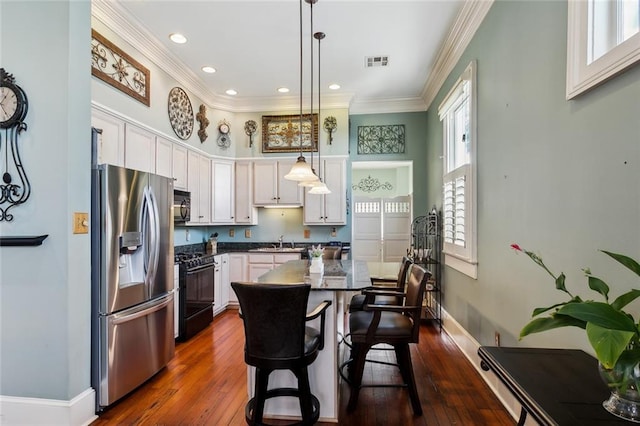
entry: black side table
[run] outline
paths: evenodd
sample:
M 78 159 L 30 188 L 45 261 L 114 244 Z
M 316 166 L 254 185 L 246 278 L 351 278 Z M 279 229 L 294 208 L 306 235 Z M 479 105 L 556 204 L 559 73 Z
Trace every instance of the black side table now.
M 624 425 L 628 426 L 632 424 L 611 414 L 604 409 L 602 403 L 609 397 L 610 392 L 598 373 L 597 360 L 590 355 L 580 350 L 495 347 L 481 346 L 478 351 L 482 369 L 486 371 L 492 370 L 513 394 L 523 407 L 518 425 L 523 425 L 528 412 L 540 425 L 575 425 L 585 426 Z

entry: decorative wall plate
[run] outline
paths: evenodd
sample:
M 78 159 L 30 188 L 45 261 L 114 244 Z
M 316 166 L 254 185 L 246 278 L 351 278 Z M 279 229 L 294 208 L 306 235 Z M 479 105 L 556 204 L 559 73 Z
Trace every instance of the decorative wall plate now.
M 194 125 L 194 114 L 190 100 L 186 92 L 181 87 L 175 87 L 169 92 L 168 103 L 168 108 L 169 120 L 174 131 L 179 138 L 183 140 L 188 140 L 193 131 Z

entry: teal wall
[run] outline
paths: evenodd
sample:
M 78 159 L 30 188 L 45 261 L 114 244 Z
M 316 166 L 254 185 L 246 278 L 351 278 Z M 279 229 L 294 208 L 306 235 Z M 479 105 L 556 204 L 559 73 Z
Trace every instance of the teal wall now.
M 571 292 L 595 299 L 596 294 L 588 290 L 580 268 L 590 267 L 593 273 L 609 283 L 613 298 L 633 287 L 638 288 L 638 280 L 597 250 L 604 249 L 640 258 L 640 191 L 637 184 L 640 174 L 640 65 L 635 67 L 571 101 L 565 100 L 567 2 L 558 1 L 496 1 L 460 60 L 431 105 L 427 119 L 426 178 L 425 197 L 441 206 L 442 170 L 442 127 L 437 114 L 437 107 L 469 62 L 477 59 L 478 119 L 478 280 L 473 280 L 449 268 L 444 271 L 444 308 L 482 344 L 493 344 L 494 330 L 501 332 L 503 345 L 574 347 L 590 350 L 583 331 L 576 329 L 562 329 L 531 336 L 518 343 L 519 331 L 528 320 L 534 307 L 547 306 L 565 300 L 547 274 L 525 256 L 514 254 L 508 246 L 513 242 L 540 254 L 554 273 L 565 272 Z M 637 303 L 631 309 L 638 312 Z
M 349 147 L 351 161 L 413 161 L 413 217 L 425 214 L 437 199 L 425 191 L 428 175 L 428 168 L 425 163 L 427 156 L 427 112 L 412 112 L 410 113 L 366 114 L 350 116 Z M 371 154 L 361 155 L 357 154 L 357 136 L 358 126 L 377 125 L 392 125 L 395 124 L 405 124 L 406 149 L 404 154 Z

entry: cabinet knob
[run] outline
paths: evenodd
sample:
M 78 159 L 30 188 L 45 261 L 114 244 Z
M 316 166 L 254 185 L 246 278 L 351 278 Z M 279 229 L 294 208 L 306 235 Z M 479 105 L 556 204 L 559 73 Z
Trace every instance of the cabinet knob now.
M 250 216 L 246 216 L 246 219 L 250 219 Z

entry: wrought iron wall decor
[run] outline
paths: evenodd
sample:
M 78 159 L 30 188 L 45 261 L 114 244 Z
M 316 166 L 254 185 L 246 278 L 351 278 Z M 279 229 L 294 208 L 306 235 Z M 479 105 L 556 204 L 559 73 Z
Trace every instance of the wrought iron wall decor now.
M 302 115 L 302 133 L 300 130 L 300 115 L 266 116 L 262 116 L 262 152 L 266 153 L 275 152 L 297 152 L 304 151 L 306 152 L 317 151 L 318 131 L 318 113 Z
M 255 133 L 257 129 L 257 123 L 253 120 L 249 120 L 245 122 L 244 129 L 246 135 L 249 136 L 249 147 L 253 147 L 253 136 Z
M 401 124 L 397 125 L 385 125 L 363 126 L 358 126 L 357 154 L 397 154 L 405 152 L 405 126 Z
M 366 178 L 362 179 L 356 184 L 352 186 L 353 190 L 359 190 L 365 192 L 374 192 L 378 190 L 393 190 L 393 186 L 389 181 L 382 183 L 376 178 L 372 178 L 370 175 Z
M 210 123 L 206 115 L 207 110 L 205 105 L 201 104 L 199 107 L 199 111 L 196 115 L 196 120 L 200 123 L 200 127 L 197 133 L 202 144 L 207 139 L 208 135 L 206 129 Z
M 8 210 L 27 201 L 31 192 L 31 186 L 22 163 L 19 150 L 18 141 L 19 134 L 27 130 L 27 125 L 24 121 L 28 110 L 28 102 L 25 91 L 16 84 L 13 75 L 6 72 L 4 68 L 0 68 L 0 130 L 0 159 L 2 166 L 2 182 L 0 186 L 0 221 L 13 221 L 13 216 Z M 14 179 L 18 178 L 19 182 Z
M 130 56 L 124 52 L 96 31 L 92 29 L 91 51 L 92 55 L 92 75 L 123 92 L 144 104 L 150 107 L 150 71 Z
M 336 118 L 332 116 L 329 116 L 325 118 L 323 126 L 325 131 L 329 132 L 329 145 L 331 145 L 333 140 L 333 132 L 336 130 L 337 126 L 337 122 Z

